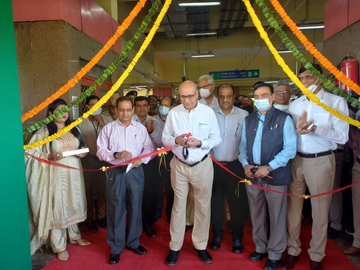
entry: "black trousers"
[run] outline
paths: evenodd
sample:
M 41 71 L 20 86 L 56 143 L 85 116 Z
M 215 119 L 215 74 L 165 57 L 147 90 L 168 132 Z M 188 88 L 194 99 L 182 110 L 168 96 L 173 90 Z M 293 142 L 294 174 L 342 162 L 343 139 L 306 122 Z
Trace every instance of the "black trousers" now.
M 141 166 L 132 169 L 126 174 L 123 167 L 117 167 L 108 171 L 108 175 L 109 179 L 107 185 L 107 243 L 110 245 L 112 254 L 120 254 L 126 245 L 131 249 L 135 249 L 140 245 L 139 238 L 142 232 L 142 206 L 144 186 L 144 172 L 142 164 Z
M 165 154 L 165 158 L 166 168 L 164 164 L 163 163 L 160 167 L 160 171 L 162 180 L 163 187 L 165 187 L 167 197 L 166 206 L 166 215 L 168 220 L 172 219 L 171 218 L 171 213 L 174 200 L 174 192 L 171 185 L 171 179 L 170 177 L 171 173 L 170 162 L 173 157 L 173 154 L 170 150 L 166 156 Z M 161 206 L 160 211 L 162 211 L 162 203 Z
M 150 160 L 148 164 L 144 164 L 145 181 L 143 201 L 143 227 L 151 226 L 155 223 L 157 219 L 161 217 L 161 209 L 159 212 L 159 208 L 162 207 L 163 193 L 162 181 L 159 174 L 158 167 L 158 162 L 157 158 L 153 158 L 155 159 Z
M 248 208 L 246 193 L 244 183 L 239 184 L 239 197 L 237 197 L 236 190 L 238 186 L 239 179 L 229 173 L 214 162 L 214 178 L 211 205 L 211 218 L 213 234 L 214 237 L 222 237 L 223 233 L 224 207 L 224 202 L 226 197 L 229 206 L 230 214 L 230 219 L 228 226 L 231 231 L 233 239 L 241 239 L 243 235 L 244 224 L 243 220 Z M 240 162 L 236 160 L 236 161 L 226 163 L 226 167 L 231 171 L 240 177 L 245 178 L 245 174 L 242 166 Z

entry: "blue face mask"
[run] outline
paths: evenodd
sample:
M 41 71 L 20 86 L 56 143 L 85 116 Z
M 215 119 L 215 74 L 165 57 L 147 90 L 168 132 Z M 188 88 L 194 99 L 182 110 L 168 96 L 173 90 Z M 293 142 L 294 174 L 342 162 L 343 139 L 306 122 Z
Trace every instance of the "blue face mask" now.
M 159 113 L 162 115 L 167 115 L 169 112 L 170 108 L 169 108 L 165 106 L 160 106 L 159 109 Z
M 254 104 L 258 110 L 259 111 L 263 111 L 267 110 L 270 106 L 270 104 L 269 99 L 259 99 L 261 100 L 256 100 L 255 99 Z

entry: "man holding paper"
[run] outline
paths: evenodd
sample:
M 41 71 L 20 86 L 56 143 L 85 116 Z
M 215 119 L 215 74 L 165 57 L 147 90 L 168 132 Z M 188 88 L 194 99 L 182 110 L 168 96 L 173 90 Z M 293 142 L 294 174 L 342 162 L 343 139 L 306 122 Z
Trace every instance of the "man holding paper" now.
M 143 255 L 148 251 L 141 246 L 139 240 L 142 230 L 142 205 L 144 186 L 144 174 L 142 163 L 149 163 L 150 157 L 134 160 L 127 173 L 127 164 L 113 168 L 108 171 L 107 196 L 107 242 L 111 248 L 109 263 L 114 264 L 118 263 L 122 251 L 125 245 L 139 255 Z M 141 123 L 136 123 L 132 118 L 134 111 L 133 103 L 129 97 L 120 97 L 117 101 L 117 113 L 118 119 L 106 125 L 102 130 L 97 140 L 97 155 L 101 161 L 105 161 L 114 165 L 126 162 L 126 161 L 152 152 L 154 147 L 146 129 Z

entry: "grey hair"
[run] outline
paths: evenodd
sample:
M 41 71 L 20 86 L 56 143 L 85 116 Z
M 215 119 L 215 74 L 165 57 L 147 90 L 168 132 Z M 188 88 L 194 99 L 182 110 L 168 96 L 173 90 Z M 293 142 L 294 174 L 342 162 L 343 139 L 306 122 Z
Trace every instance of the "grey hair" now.
M 278 87 L 279 86 L 284 85 L 288 86 L 291 91 L 291 89 L 290 84 L 288 82 L 284 81 L 279 81 L 273 85 L 274 89 Z
M 203 75 L 199 77 L 198 82 L 201 80 L 206 79 L 209 85 L 210 84 L 214 84 L 214 78 L 210 75 Z

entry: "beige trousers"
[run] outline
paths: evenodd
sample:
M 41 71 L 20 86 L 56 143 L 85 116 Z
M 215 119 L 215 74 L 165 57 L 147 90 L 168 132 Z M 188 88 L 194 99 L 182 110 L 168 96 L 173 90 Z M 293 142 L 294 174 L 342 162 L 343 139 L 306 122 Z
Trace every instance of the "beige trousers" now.
M 51 231 L 50 240 L 52 248 L 54 253 L 59 253 L 65 250 L 67 245 L 67 232 L 68 230 L 70 240 L 76 240 L 81 239 L 81 233 L 79 229 L 77 224 L 73 224 L 75 225 L 72 225 L 67 228 L 53 228 Z
M 354 231 L 355 230 L 353 237 L 354 236 L 353 246 L 360 248 L 360 216 L 359 212 L 360 206 L 360 184 L 358 184 L 352 187 L 353 212 Z M 357 161 L 355 161 L 352 171 L 352 183 L 359 182 L 360 180 L 360 163 Z
M 194 195 L 192 186 L 190 184 L 189 189 L 187 201 L 186 208 L 186 225 L 189 226 L 193 226 L 194 222 L 194 212 L 195 210 Z
M 186 207 L 189 189 L 190 184 L 193 188 L 194 200 L 194 226 L 192 232 L 192 241 L 195 248 L 201 250 L 206 249 L 209 235 L 211 198 L 213 181 L 213 165 L 212 161 L 209 157 L 199 164 L 193 167 L 190 167 L 184 164 L 175 157 L 171 160 L 171 182 L 174 192 L 174 202 L 171 215 L 170 230 L 171 240 L 169 245 L 171 250 L 177 251 L 181 249 L 184 239 L 186 219 Z
M 293 161 L 291 168 L 293 180 L 292 184 L 288 188 L 288 193 L 298 196 L 304 194 L 307 186 L 311 195 L 315 195 L 321 193 L 333 190 L 336 164 L 335 158 L 335 154 L 316 158 L 303 158 L 297 155 Z M 328 217 L 329 209 L 332 195 L 326 195 L 310 199 L 311 200 L 313 225 L 312 223 L 312 236 L 308 252 L 311 260 L 320 262 L 325 255 L 325 251 L 327 239 Z M 295 256 L 299 255 L 301 251 L 301 247 L 300 234 L 302 218 L 302 210 L 304 199 L 302 198 L 288 197 L 287 223 L 288 237 L 288 254 Z

